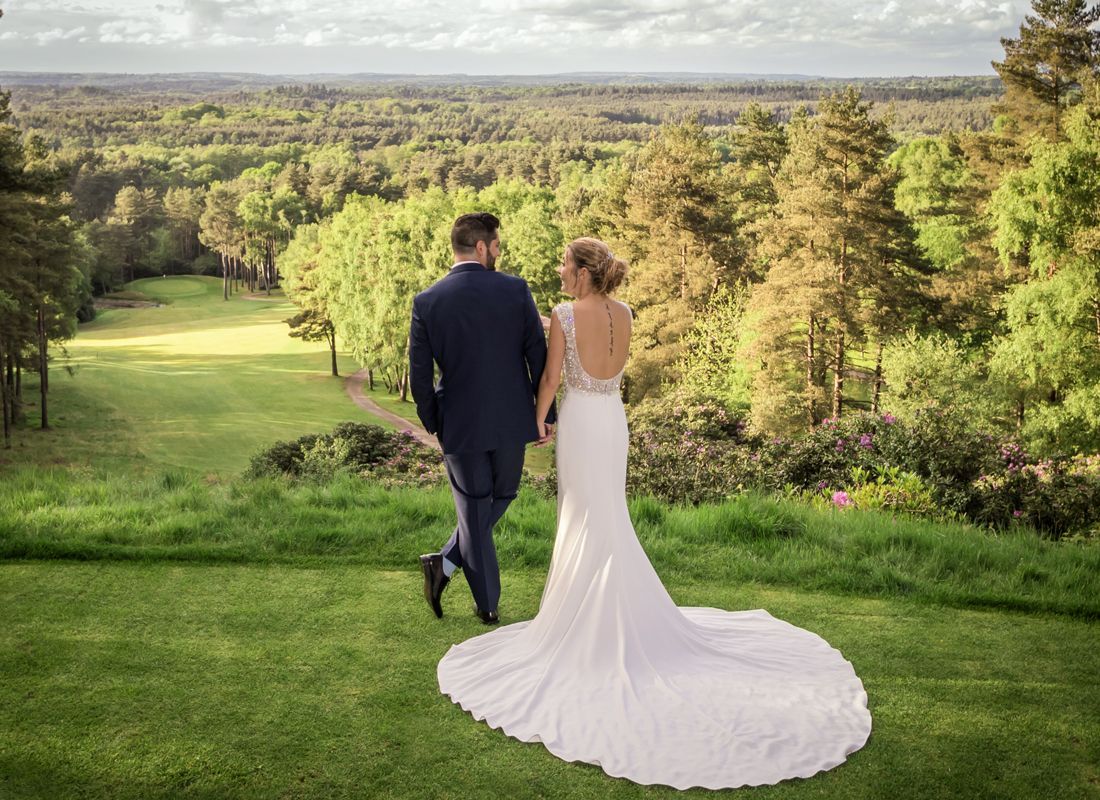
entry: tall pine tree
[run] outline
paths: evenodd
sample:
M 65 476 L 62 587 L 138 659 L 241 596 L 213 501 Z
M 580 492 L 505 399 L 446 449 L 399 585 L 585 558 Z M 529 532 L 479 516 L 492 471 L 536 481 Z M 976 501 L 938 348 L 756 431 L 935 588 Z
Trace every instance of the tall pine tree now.
M 761 251 L 770 259 L 766 280 L 754 289 L 749 310 L 758 334 L 748 350 L 758 359 L 759 369 L 754 379 L 752 412 L 755 424 L 766 431 L 789 433 L 814 425 L 826 415 L 839 416 L 849 401 L 844 381 L 853 372 L 849 352 L 887 337 L 900 322 L 899 313 L 919 297 L 916 255 L 907 221 L 894 209 L 895 172 L 884 163 L 892 143 L 886 122 L 871 117 L 871 103 L 863 103 L 859 92 L 852 88 L 822 98 L 816 116 L 797 115 L 788 128 L 790 150 L 778 174 L 776 214 L 762 224 Z
M 1100 32 L 1091 29 L 1100 18 L 1100 5 L 1090 8 L 1086 0 L 1032 0 L 1033 15 L 1026 16 L 1018 39 L 1002 38 L 1001 43 L 1005 50 L 1005 60 L 991 63 L 1005 84 L 1005 97 L 997 109 L 1016 121 L 1022 140 L 1036 132 L 1052 142 L 1063 137 L 1061 115 L 1079 94 L 1081 81 L 1095 74 L 1100 64 Z

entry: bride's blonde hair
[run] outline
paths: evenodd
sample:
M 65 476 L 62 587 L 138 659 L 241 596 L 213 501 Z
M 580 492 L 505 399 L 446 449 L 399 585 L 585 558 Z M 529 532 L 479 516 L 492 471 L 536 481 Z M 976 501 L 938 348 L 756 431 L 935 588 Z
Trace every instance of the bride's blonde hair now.
M 591 277 L 593 291 L 602 294 L 608 294 L 614 291 L 622 282 L 626 275 L 628 267 L 627 263 L 614 255 L 607 244 L 597 239 L 589 237 L 581 237 L 567 245 L 567 250 L 572 254 L 573 260 L 578 269 L 586 269 Z

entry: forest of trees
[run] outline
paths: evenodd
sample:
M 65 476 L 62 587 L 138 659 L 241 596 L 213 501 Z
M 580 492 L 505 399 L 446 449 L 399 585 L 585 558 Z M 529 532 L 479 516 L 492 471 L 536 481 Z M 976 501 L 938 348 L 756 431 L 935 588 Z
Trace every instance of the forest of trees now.
M 404 393 L 409 304 L 413 294 L 441 276 L 450 262 L 447 234 L 456 213 L 490 209 L 503 219 L 501 268 L 524 276 L 544 313 L 560 299 L 556 269 L 564 243 L 582 234 L 602 237 L 632 264 L 622 296 L 636 311 L 635 345 L 623 391 L 634 407 L 675 397 L 717 402 L 769 436 L 798 436 L 856 409 L 909 414 L 930 408 L 963 415 L 982 429 L 1013 433 L 1036 453 L 1100 452 L 1100 59 L 1099 10 L 1080 0 L 1035 0 L 1017 38 L 1006 39 L 998 77 L 827 82 L 745 82 L 713 85 L 349 86 L 294 85 L 234 90 L 20 86 L 0 105 L 0 243 L 5 422 L 16 414 L 20 369 L 37 364 L 45 381 L 48 344 L 68 337 L 90 294 L 113 291 L 136 276 L 184 271 L 220 275 L 226 297 L 240 288 L 267 290 L 280 282 L 299 309 L 291 333 L 345 347 L 389 389 Z

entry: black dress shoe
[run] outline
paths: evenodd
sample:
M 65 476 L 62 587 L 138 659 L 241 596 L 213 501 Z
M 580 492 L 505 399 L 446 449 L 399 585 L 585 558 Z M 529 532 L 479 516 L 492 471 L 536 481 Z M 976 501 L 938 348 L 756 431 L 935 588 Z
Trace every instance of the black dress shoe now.
M 485 625 L 494 625 L 499 623 L 499 617 L 497 611 L 481 611 L 475 604 L 474 609 L 474 613 Z
M 424 592 L 426 600 L 437 618 L 443 618 L 443 613 L 441 603 L 441 594 L 449 582 L 450 578 L 444 574 L 443 565 L 443 558 L 441 554 L 428 554 L 419 556 L 424 578 Z

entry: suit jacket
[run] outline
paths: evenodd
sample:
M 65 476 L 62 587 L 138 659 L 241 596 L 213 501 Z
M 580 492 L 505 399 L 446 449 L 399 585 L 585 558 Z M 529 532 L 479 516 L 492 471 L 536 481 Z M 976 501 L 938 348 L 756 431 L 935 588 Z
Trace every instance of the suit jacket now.
M 547 356 L 544 329 L 528 286 L 522 278 L 488 270 L 475 261 L 456 264 L 448 274 L 413 299 L 410 333 L 410 385 L 419 418 L 427 431 L 436 434 L 445 453 L 492 451 L 503 445 L 528 443 L 539 438 L 535 418 L 535 397 Z M 442 379 L 434 385 L 434 364 L 438 365 Z M 553 422 L 556 416 L 553 407 L 546 421 Z

